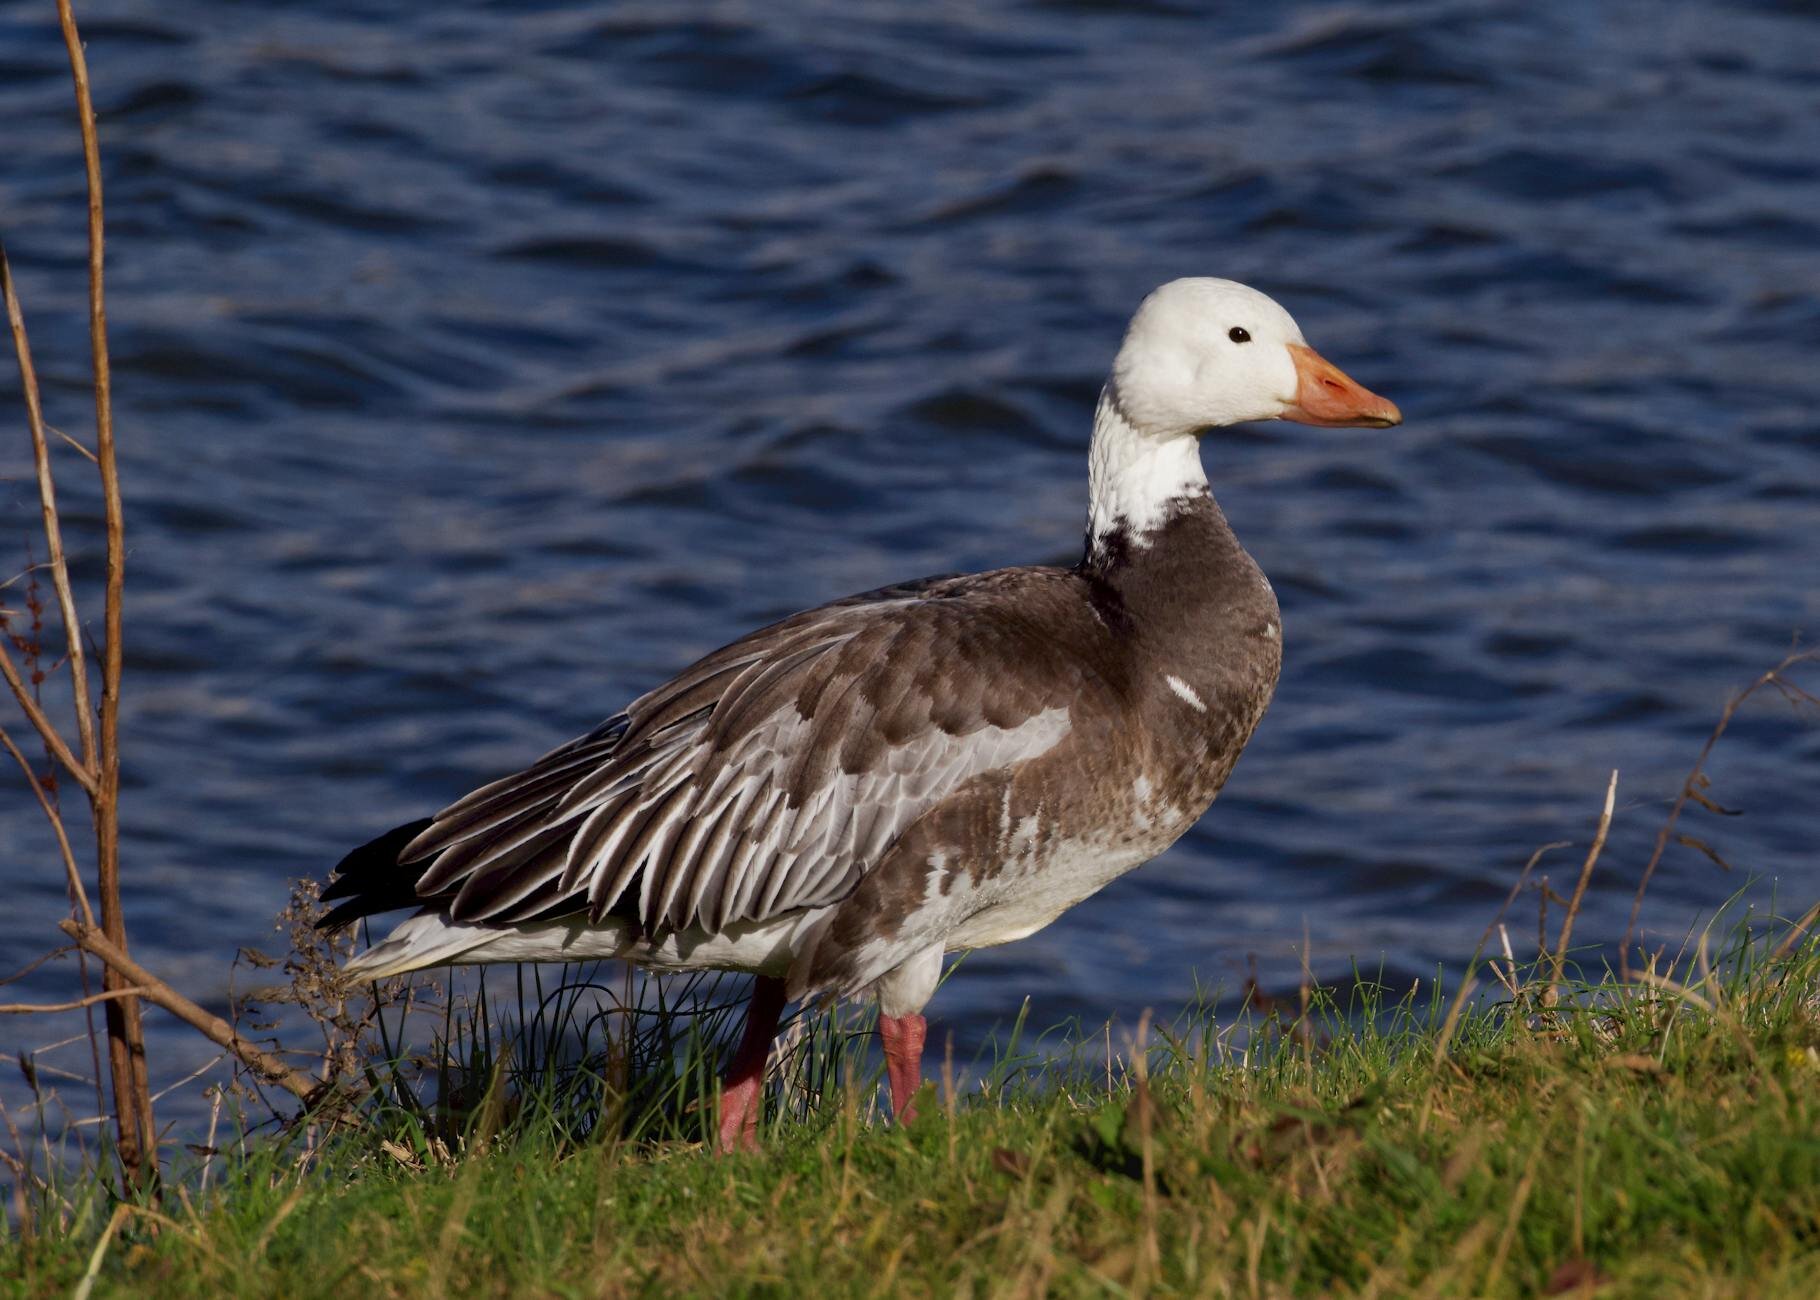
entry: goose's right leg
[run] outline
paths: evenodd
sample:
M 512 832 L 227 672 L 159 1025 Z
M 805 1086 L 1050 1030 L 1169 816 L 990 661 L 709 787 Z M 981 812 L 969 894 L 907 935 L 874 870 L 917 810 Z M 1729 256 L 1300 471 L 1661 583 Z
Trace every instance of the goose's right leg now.
M 753 1151 L 758 1149 L 757 1131 L 762 1101 L 764 1074 L 770 1048 L 786 1001 L 784 980 L 761 975 L 755 979 L 741 1040 L 723 1081 L 720 1103 L 719 1150 L 724 1153 L 740 1150 Z

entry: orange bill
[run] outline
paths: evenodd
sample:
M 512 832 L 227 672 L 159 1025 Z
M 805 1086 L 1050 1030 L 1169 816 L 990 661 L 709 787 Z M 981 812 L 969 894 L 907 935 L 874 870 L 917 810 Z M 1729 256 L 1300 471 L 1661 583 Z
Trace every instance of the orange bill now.
M 1403 420 L 1400 411 L 1393 402 L 1366 389 L 1307 345 L 1291 344 L 1289 348 L 1298 376 L 1296 398 L 1281 418 L 1304 424 L 1328 427 L 1386 427 L 1398 424 Z

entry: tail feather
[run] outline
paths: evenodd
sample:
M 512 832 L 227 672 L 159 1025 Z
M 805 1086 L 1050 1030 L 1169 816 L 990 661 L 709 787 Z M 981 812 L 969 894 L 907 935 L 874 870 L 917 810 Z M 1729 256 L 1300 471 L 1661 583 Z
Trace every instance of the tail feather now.
M 442 965 L 529 962 L 568 962 L 624 957 L 638 941 L 640 931 L 636 923 L 614 918 L 601 925 L 590 924 L 582 913 L 569 913 L 568 918 L 520 925 L 452 921 L 439 911 L 425 910 L 403 921 L 381 941 L 349 961 L 343 968 L 346 975 L 357 980 L 375 980 Z
M 316 923 L 319 929 L 333 930 L 372 914 L 421 905 L 422 901 L 416 891 L 416 883 L 430 864 L 430 859 L 401 864 L 398 857 L 407 844 L 430 825 L 432 819 L 425 818 L 396 828 L 349 852 L 335 868 L 333 878 L 320 897 L 325 901 L 346 899 Z
M 342 969 L 352 979 L 375 980 L 439 965 L 499 961 L 564 961 L 617 954 L 640 931 L 636 918 L 636 893 L 630 890 L 607 914 L 582 927 L 590 932 L 578 947 L 575 928 L 587 907 L 585 894 L 563 893 L 556 872 L 551 872 L 513 904 L 483 921 L 459 921 L 451 917 L 458 893 L 449 889 L 420 894 L 417 887 L 441 851 L 400 862 L 400 855 L 432 822 L 426 818 L 396 828 L 346 854 L 320 898 L 340 902 L 316 923 L 318 929 L 335 930 L 371 915 L 405 909 L 415 910 L 384 939 L 350 960 Z
M 456 963 L 464 956 L 497 936 L 497 928 L 451 923 L 438 913 L 426 912 L 403 921 L 383 940 L 349 960 L 342 969 L 347 978 L 366 981 L 383 979 L 420 969 Z

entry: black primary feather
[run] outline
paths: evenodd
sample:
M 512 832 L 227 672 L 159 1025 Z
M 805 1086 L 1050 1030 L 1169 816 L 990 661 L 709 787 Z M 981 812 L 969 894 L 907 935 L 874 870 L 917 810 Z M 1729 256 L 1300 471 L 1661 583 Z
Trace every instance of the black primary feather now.
M 321 896 L 323 901 L 347 899 L 316 923 L 319 929 L 333 930 L 369 915 L 418 905 L 421 901 L 414 886 L 429 863 L 422 860 L 402 865 L 398 857 L 405 846 L 430 826 L 433 819 L 425 818 L 393 829 L 348 853 L 335 868 L 333 879 Z

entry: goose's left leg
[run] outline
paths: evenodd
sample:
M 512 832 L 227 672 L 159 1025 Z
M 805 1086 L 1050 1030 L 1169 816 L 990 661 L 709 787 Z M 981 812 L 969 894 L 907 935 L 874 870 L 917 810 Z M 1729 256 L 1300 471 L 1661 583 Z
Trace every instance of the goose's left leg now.
M 908 1014 L 896 1017 L 880 1014 L 879 1029 L 885 1055 L 895 1123 L 902 1125 L 910 1123 L 915 1117 L 914 1097 L 922 1082 L 920 1060 L 926 1037 L 927 1023 L 922 1014 Z
M 928 1024 L 921 1013 L 940 979 L 942 948 L 934 947 L 892 970 L 876 983 L 880 1010 L 879 1031 L 886 1062 L 894 1119 L 899 1126 L 910 1123 L 915 1117 L 914 1098 L 922 1083 L 921 1060 Z
M 740 1043 L 723 1081 L 720 1103 L 719 1149 L 724 1153 L 739 1149 L 754 1151 L 758 1149 L 757 1131 L 761 1108 L 764 1074 L 769 1052 L 786 1000 L 784 979 L 759 975 L 755 980 Z

